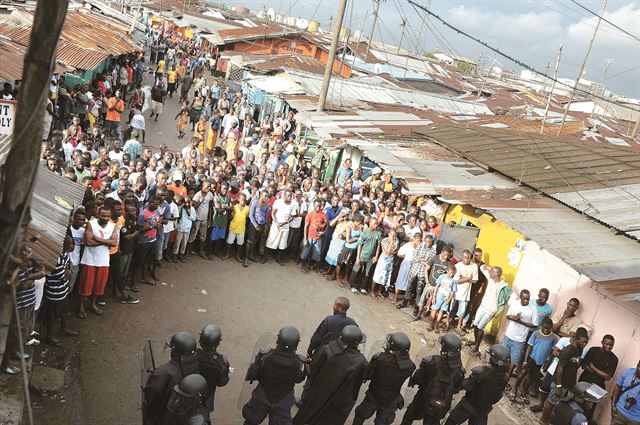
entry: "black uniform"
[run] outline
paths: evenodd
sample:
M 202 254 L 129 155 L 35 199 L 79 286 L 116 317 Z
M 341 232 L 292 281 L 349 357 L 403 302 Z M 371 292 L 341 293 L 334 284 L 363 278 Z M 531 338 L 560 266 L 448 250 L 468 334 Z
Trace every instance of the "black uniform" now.
M 201 406 L 181 415 L 169 414 L 163 422 L 164 425 L 208 425 L 211 423 L 209 417 L 209 411 L 205 406 Z
M 209 388 L 205 398 L 204 403 L 209 412 L 213 412 L 216 387 L 224 387 L 229 381 L 229 364 L 222 354 L 218 353 L 215 348 L 207 348 L 205 349 L 199 348 L 196 353 L 200 373 L 207 381 Z
M 376 412 L 375 425 L 391 425 L 395 419 L 395 411 L 404 407 L 404 400 L 400 392 L 402 385 L 412 375 L 416 368 L 415 364 L 411 360 L 407 352 L 395 354 L 388 352 L 380 352 L 373 357 L 369 365 L 367 376 L 371 381 L 364 400 L 356 409 L 353 425 L 361 425 Z
M 174 386 L 180 382 L 185 376 L 198 372 L 198 367 L 195 355 L 191 354 L 181 355 L 181 360 L 177 360 L 173 359 L 153 371 L 149 377 L 143 390 L 143 425 L 157 425 L 164 424 L 168 415 L 166 413 L 166 407 Z
M 321 347 L 338 338 L 342 329 L 346 326 L 351 325 L 357 325 L 357 323 L 351 318 L 346 315 L 346 313 L 339 312 L 329 316 L 325 317 L 313 334 L 311 338 L 307 352 L 310 356 Z
M 365 379 L 368 365 L 366 358 L 357 349 L 348 347 L 340 340 L 336 339 L 317 350 L 310 365 L 310 375 L 308 381 L 308 390 L 302 406 L 294 419 L 293 423 L 297 425 L 339 425 L 344 424 L 357 400 L 360 388 Z
M 429 425 L 440 424 L 440 420 L 445 416 L 450 407 L 453 395 L 461 390 L 464 379 L 464 371 L 458 357 L 457 361 L 448 361 L 447 357 L 437 355 L 423 358 L 419 368 L 409 380 L 409 386 L 419 385 L 419 389 L 410 405 L 408 406 L 402 421 L 402 425 L 412 424 L 414 420 L 423 419 L 423 425 Z
M 455 408 L 451 412 L 445 424 L 446 425 L 454 425 L 461 424 L 468 420 L 471 424 L 478 425 L 482 425 L 487 424 L 488 413 L 492 410 L 494 404 L 498 402 L 502 397 L 505 388 L 508 382 L 507 372 L 506 368 L 497 368 L 489 366 L 477 366 L 472 370 L 472 374 L 464 381 L 463 387 L 466 391 L 465 395 Z
M 291 424 L 291 409 L 295 403 L 294 392 L 294 385 L 303 381 L 307 375 L 304 361 L 295 352 L 278 347 L 267 351 L 260 351 L 249 368 L 246 377 L 248 381 L 258 381 L 259 385 L 254 390 L 251 398 L 245 405 L 242 410 L 245 425 L 258 425 L 269 415 L 269 425 L 284 425 Z
M 574 400 L 570 400 L 568 401 L 562 401 L 558 403 L 553 412 L 550 422 L 553 425 L 571 425 L 596 424 L 596 422 L 589 421 L 587 417 L 587 411 Z

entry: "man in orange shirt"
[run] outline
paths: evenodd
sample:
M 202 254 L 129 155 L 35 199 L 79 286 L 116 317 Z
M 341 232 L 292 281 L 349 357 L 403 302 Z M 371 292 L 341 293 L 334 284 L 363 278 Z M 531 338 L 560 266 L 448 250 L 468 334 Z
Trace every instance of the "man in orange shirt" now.
M 109 98 L 107 102 L 106 123 L 106 128 L 108 133 L 116 136 L 120 140 L 122 139 L 120 121 L 121 114 L 124 110 L 124 102 L 121 98 L 121 94 L 120 90 L 115 90 L 115 95 Z

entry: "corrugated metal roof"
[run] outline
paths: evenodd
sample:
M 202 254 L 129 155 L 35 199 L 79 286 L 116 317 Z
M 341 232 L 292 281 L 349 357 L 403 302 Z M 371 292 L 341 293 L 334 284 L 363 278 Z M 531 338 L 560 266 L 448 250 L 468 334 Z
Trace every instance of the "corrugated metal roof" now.
M 0 81 L 12 82 L 15 80 L 21 80 L 23 71 L 24 58 L 26 55 L 26 48 L 15 43 L 0 39 Z M 56 63 L 55 70 L 56 73 L 67 72 L 73 71 L 73 68 Z
M 67 65 L 82 69 L 93 69 L 109 56 L 126 54 L 140 48 L 139 44 L 128 32 L 128 27 L 119 21 L 99 14 L 77 11 L 69 11 L 67 16 L 59 42 L 57 60 Z M 20 9 L 17 16 L 5 16 L 0 19 L 0 34 L 17 44 L 27 48 L 30 40 L 32 12 Z
M 422 109 L 429 109 L 441 112 L 463 114 L 481 114 L 492 115 L 491 111 L 484 104 L 463 101 L 447 97 L 435 95 L 417 91 L 397 88 L 377 87 L 341 79 L 333 78 L 330 83 L 327 100 L 338 105 L 342 100 L 351 101 L 355 100 L 383 104 L 400 105 Z M 322 81 L 322 76 L 294 71 L 288 71 L 292 78 L 301 84 L 309 95 L 319 96 Z
M 421 128 L 415 132 L 430 138 L 475 161 L 486 165 L 513 179 L 520 181 L 557 199 L 586 214 L 636 238 L 640 235 L 640 167 L 640 152 L 623 147 L 577 142 L 520 132 L 456 127 Z
M 496 218 L 533 240 L 556 257 L 560 258 L 579 272 L 584 274 L 599 283 L 634 282 L 636 287 L 631 286 L 627 294 L 640 293 L 640 245 L 624 235 L 614 235 L 608 228 L 589 220 L 577 213 L 558 204 L 555 208 L 543 209 L 488 209 Z

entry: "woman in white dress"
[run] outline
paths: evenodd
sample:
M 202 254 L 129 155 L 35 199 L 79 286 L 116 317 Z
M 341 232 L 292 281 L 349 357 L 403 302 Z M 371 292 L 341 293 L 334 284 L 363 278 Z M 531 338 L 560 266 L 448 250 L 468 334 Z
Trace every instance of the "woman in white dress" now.
M 395 291 L 392 303 L 396 304 L 400 290 L 405 292 L 408 286 L 411 266 L 414 253 L 420 243 L 422 238 L 422 232 L 418 232 L 414 233 L 410 241 L 401 246 L 397 254 L 398 257 L 402 259 L 395 285 Z

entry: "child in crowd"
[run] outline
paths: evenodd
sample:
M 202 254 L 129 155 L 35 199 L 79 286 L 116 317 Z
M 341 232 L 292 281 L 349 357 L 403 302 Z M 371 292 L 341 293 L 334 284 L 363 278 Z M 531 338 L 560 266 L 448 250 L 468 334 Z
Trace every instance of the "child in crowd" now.
M 439 276 L 436 281 L 436 286 L 431 300 L 431 323 L 429 326 L 429 331 L 435 330 L 436 334 L 440 332 L 438 327 L 444 313 L 448 313 L 450 304 L 453 298 L 456 287 L 456 280 L 453 278 L 456 273 L 456 269 L 454 265 L 450 264 L 447 267 L 447 273 Z M 450 318 L 448 314 L 446 321 L 446 331 L 448 332 L 450 328 Z
M 240 194 L 238 197 L 238 203 L 233 206 L 232 215 L 229 227 L 229 233 L 227 239 L 227 244 L 225 254 L 223 258 L 224 259 L 228 258 L 230 253 L 230 247 L 236 242 L 238 246 L 237 248 L 236 259 L 238 262 L 242 262 L 241 256 L 242 248 L 244 244 L 246 224 L 250 209 L 248 205 L 246 205 L 246 195 Z M 248 258 L 243 262 L 244 267 L 248 267 Z
M 520 373 L 515 383 L 513 392 L 508 395 L 511 401 L 525 404 L 529 404 L 528 392 L 531 385 L 536 383 L 542 376 L 541 372 L 541 368 L 549 356 L 553 347 L 560 338 L 552 332 L 553 322 L 549 317 L 544 317 L 541 323 L 540 329 L 532 333 L 528 340 L 528 344 L 523 365 Z M 518 399 L 518 393 L 522 383 L 522 394 Z
M 178 216 L 176 240 L 173 249 L 173 255 L 181 262 L 186 262 L 185 253 L 193 222 L 197 219 L 195 208 L 191 204 L 191 197 L 188 195 L 183 198 L 180 195 L 176 196 L 176 203 L 179 208 L 179 216 Z

